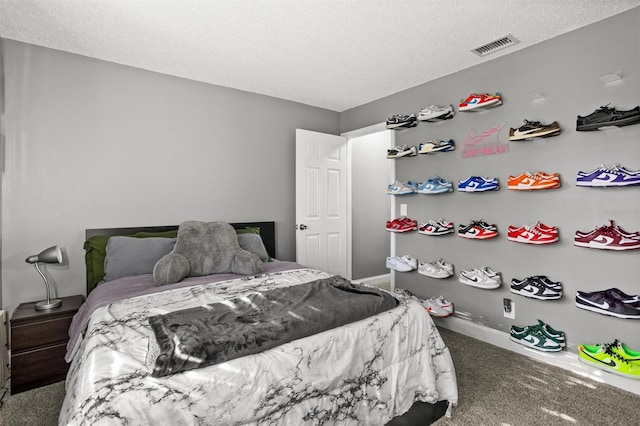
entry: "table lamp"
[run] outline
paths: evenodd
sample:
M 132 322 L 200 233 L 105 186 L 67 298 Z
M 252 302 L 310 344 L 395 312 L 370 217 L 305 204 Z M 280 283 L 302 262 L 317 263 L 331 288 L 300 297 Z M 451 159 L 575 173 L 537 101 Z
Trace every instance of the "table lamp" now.
M 50 299 L 50 287 L 46 277 L 39 268 L 39 263 L 58 264 L 62 263 L 62 250 L 57 246 L 53 246 L 44 250 L 40 253 L 36 255 L 30 256 L 25 260 L 27 263 L 34 264 L 36 269 L 43 279 L 45 283 L 47 295 L 47 300 L 38 302 L 34 305 L 36 310 L 46 310 L 55 308 L 60 306 L 62 302 L 60 299 Z

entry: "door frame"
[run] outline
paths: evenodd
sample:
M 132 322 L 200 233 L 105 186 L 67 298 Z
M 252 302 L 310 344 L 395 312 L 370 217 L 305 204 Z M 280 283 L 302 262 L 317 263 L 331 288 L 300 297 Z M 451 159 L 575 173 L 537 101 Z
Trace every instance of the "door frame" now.
M 390 148 L 395 145 L 395 132 L 386 128 L 386 122 L 382 122 L 373 125 L 341 133 L 340 136 L 347 137 L 347 156 L 348 160 L 347 183 L 347 218 L 349 225 L 347 233 L 348 273 L 348 279 L 352 279 L 352 228 L 353 218 L 352 195 L 352 185 L 353 179 L 352 172 L 353 168 L 352 139 L 384 131 L 389 132 L 390 140 Z M 395 256 L 396 237 L 394 233 L 390 233 L 390 255 Z M 396 198 L 392 197 L 390 209 L 390 217 L 394 216 L 396 209 Z M 369 279 L 357 280 L 361 282 L 370 280 L 372 285 L 380 282 L 380 275 Z M 395 286 L 395 280 L 394 271 L 390 271 L 390 275 L 391 289 L 393 290 Z M 396 171 L 395 162 L 392 162 L 391 167 L 392 178 L 395 179 Z

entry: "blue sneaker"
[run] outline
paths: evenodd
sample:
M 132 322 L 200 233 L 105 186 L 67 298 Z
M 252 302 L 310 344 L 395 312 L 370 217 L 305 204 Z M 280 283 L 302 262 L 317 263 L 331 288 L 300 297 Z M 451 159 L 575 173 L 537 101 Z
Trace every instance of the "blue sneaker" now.
M 449 192 L 453 192 L 453 184 L 437 176 L 437 177 L 428 179 L 422 183 L 418 184 L 417 191 L 418 193 L 429 194 L 436 194 Z
M 471 176 L 463 181 L 459 181 L 458 188 L 459 192 L 482 192 L 499 189 L 499 184 L 497 178 L 487 178 L 480 176 Z
M 432 139 L 427 142 L 419 144 L 418 154 L 429 154 L 443 152 L 447 152 L 455 150 L 455 144 L 452 139 L 445 141 Z

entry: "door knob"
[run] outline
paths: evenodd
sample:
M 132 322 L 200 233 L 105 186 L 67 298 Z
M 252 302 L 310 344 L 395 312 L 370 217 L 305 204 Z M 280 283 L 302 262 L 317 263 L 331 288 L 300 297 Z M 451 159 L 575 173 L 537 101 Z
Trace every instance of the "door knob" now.
M 307 226 L 303 224 L 300 224 L 298 227 L 299 230 L 306 230 L 307 228 Z

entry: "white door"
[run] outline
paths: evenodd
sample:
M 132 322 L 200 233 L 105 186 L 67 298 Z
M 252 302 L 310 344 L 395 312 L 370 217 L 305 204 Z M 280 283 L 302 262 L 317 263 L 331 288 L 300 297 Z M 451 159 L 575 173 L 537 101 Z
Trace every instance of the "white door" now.
M 296 261 L 302 265 L 345 277 L 350 279 L 350 254 L 348 250 L 348 215 L 347 178 L 348 174 L 347 141 L 345 137 L 309 131 L 296 128 Z

